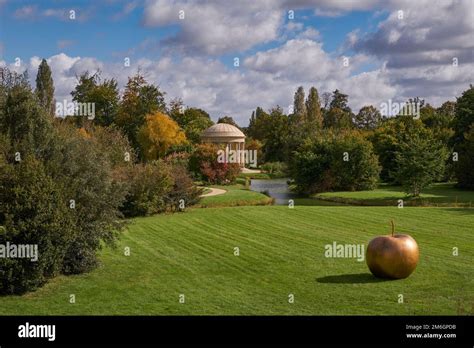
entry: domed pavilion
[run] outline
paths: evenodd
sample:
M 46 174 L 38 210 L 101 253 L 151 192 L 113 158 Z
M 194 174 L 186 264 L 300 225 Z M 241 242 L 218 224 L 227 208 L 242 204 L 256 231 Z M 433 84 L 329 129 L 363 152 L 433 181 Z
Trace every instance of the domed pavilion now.
M 201 138 L 202 142 L 207 143 L 212 143 L 221 145 L 225 145 L 225 150 L 227 154 L 232 150 L 237 151 L 237 153 L 242 153 L 245 149 L 245 134 L 241 130 L 234 126 L 229 124 L 223 123 L 218 123 L 203 131 Z M 237 156 L 239 165 L 243 167 L 245 163 L 241 160 L 241 156 Z

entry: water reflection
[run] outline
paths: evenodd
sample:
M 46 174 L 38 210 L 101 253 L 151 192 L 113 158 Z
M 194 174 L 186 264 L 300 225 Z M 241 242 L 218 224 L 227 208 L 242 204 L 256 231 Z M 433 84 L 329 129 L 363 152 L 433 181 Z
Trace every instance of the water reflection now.
M 275 205 L 288 205 L 288 201 L 291 199 L 303 198 L 304 196 L 291 192 L 290 191 L 287 183 L 288 179 L 286 177 L 281 179 L 268 179 L 270 180 L 252 179 L 251 181 L 250 190 L 258 192 L 263 192 L 267 194 L 271 197 L 275 198 Z
M 253 191 L 264 193 L 275 199 L 275 205 L 288 205 L 290 200 L 294 200 L 295 205 L 301 205 L 305 206 L 309 205 L 314 206 L 339 206 L 345 204 L 325 201 L 303 195 L 300 195 L 290 191 L 288 184 L 288 178 L 284 178 L 280 179 L 251 179 L 250 189 Z

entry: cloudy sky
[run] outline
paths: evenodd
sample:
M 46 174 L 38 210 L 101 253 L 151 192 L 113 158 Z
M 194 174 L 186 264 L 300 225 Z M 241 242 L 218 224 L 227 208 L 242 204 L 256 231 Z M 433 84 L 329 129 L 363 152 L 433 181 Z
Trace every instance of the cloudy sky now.
M 321 93 L 338 89 L 349 95 L 349 103 L 355 112 L 367 104 L 378 106 L 389 99 L 401 102 L 418 95 L 436 107 L 446 100 L 453 100 L 474 81 L 474 0 L 223 0 L 219 1 L 177 0 L 28 1 L 0 0 L 0 63 L 18 71 L 28 70 L 33 82 L 41 58 L 46 58 L 53 71 L 57 101 L 69 100 L 78 75 L 86 70 L 93 72 L 100 68 L 104 77 L 116 77 L 121 88 L 139 68 L 149 81 L 159 85 L 166 93 L 167 100 L 180 96 L 186 105 L 206 109 L 215 121 L 219 116 L 230 115 L 242 126 L 246 126 L 252 110 L 259 106 L 267 109 L 278 104 L 287 110 L 296 88 L 301 84 L 307 89 L 314 84 Z M 131 66 L 124 64 L 128 57 Z

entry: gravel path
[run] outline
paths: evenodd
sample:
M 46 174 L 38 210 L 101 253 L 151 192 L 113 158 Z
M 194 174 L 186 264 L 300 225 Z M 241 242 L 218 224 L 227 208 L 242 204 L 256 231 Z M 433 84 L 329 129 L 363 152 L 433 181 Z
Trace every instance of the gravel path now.
M 223 189 L 215 188 L 209 188 L 211 191 L 205 194 L 203 194 L 199 197 L 207 197 L 219 195 L 226 193 L 227 191 Z

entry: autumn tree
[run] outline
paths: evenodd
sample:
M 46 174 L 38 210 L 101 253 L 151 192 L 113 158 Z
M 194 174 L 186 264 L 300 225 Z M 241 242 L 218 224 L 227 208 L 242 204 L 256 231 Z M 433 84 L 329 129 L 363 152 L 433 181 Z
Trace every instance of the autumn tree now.
M 131 143 L 139 153 L 140 145 L 138 141 L 138 132 L 145 122 L 147 115 L 166 111 L 166 105 L 164 99 L 164 93 L 156 86 L 147 82 L 143 75 L 139 72 L 134 76 L 129 78 L 121 101 L 119 107 L 116 123 L 125 133 L 128 137 Z
M 184 132 L 180 129 L 179 125 L 168 116 L 161 112 L 156 112 L 153 114 L 147 115 L 143 124 L 138 133 L 138 141 L 140 145 L 143 156 L 148 160 L 154 160 L 163 157 L 172 146 L 186 144 L 186 137 Z

